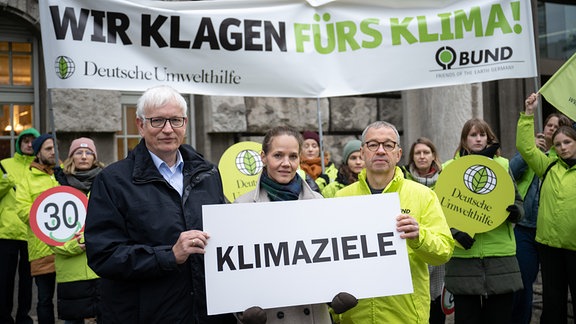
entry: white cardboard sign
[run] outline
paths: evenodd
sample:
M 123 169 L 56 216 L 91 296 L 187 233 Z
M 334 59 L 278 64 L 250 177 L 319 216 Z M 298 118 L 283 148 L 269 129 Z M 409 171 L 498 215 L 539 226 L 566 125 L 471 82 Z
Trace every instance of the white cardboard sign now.
M 390 194 L 296 201 L 216 205 L 203 206 L 204 230 L 210 234 L 205 256 L 208 315 L 241 311 L 255 305 L 265 308 L 328 302 L 339 292 L 348 292 L 359 298 L 405 294 L 413 292 L 406 243 L 396 230 L 396 217 L 401 213 L 398 194 Z

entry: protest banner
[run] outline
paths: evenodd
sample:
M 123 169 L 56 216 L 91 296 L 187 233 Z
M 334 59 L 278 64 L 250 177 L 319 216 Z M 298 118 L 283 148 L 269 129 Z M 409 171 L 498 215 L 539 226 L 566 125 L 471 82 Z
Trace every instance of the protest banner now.
M 400 203 L 397 193 L 339 198 L 203 206 L 203 218 L 204 230 L 211 236 L 205 249 L 205 266 L 208 314 L 215 314 L 242 311 L 254 305 L 264 308 L 329 302 L 339 292 L 347 292 L 358 298 L 364 298 L 412 293 L 413 289 L 406 242 L 396 230 L 396 218 L 400 213 Z M 322 209 L 322 213 L 310 212 Z
M 159 84 L 170 85 L 182 92 L 209 95 L 292 97 L 330 97 L 444 86 L 511 78 L 524 78 L 537 76 L 530 2 L 509 0 L 398 1 L 363 0 L 315 1 L 316 7 L 302 0 L 192 1 L 101 0 L 97 1 L 67 0 L 39 0 L 40 19 L 48 88 L 102 89 L 140 91 Z

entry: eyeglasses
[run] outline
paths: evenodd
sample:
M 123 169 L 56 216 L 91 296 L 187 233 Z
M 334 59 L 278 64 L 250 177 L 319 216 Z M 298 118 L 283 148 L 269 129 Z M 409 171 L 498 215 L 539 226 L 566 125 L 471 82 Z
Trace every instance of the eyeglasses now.
M 179 128 L 183 126 L 185 122 L 186 118 L 187 117 L 175 117 L 169 118 L 157 117 L 153 117 L 151 118 L 146 118 L 144 119 L 149 120 L 151 127 L 156 128 L 164 128 L 166 124 L 167 121 L 169 121 L 172 128 Z
M 369 141 L 364 143 L 369 151 L 376 152 L 379 148 L 381 145 L 385 151 L 388 152 L 393 152 L 397 145 L 397 143 L 393 141 L 380 142 L 376 141 Z
M 84 150 L 76 150 L 74 153 L 75 156 L 82 156 L 84 155 L 88 156 L 92 156 L 95 154 L 92 151 L 88 150 L 82 151 Z

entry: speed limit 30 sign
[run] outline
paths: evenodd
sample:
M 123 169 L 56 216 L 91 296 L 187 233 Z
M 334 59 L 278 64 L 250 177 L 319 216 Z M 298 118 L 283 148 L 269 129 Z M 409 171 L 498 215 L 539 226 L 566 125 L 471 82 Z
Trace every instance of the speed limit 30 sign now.
M 38 238 L 49 245 L 56 246 L 60 246 L 74 237 L 78 233 L 83 231 L 86 217 L 88 200 L 86 195 L 81 191 L 69 186 L 58 186 L 47 190 L 40 194 L 33 203 L 30 212 L 30 225 L 32 230 Z

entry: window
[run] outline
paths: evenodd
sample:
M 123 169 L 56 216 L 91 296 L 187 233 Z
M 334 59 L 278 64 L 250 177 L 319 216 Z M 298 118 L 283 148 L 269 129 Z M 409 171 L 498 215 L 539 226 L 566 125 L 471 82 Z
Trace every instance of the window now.
M 138 144 L 140 140 L 140 136 L 136 124 L 136 104 L 124 104 L 122 110 L 122 129 L 116 133 L 117 151 L 117 159 L 119 160 L 125 158 L 129 152 Z
M 2 30 L 0 34 L 4 35 L 0 39 L 0 159 L 11 157 L 16 151 L 16 140 L 21 131 L 30 127 L 34 127 L 36 114 L 35 110 L 37 98 L 35 89 L 36 77 L 33 73 L 33 71 L 39 70 L 33 66 L 35 51 L 34 41 L 17 35 L 10 37 L 10 31 L 5 32 Z
M 576 51 L 576 5 L 572 4 L 562 4 L 561 1 L 547 1 L 538 3 L 538 39 L 540 55 L 542 59 L 565 60 L 571 57 Z

